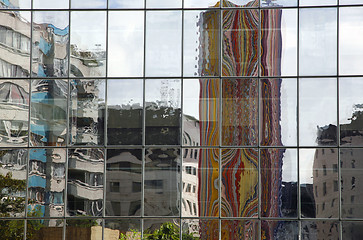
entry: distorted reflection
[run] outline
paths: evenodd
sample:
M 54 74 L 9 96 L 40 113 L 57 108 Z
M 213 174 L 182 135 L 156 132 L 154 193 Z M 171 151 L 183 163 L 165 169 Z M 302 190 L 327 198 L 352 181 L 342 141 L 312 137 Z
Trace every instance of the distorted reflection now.
M 0 18 L 1 21 L 0 26 L 0 77 L 30 77 L 30 52 L 31 44 L 30 39 L 31 35 L 30 31 L 31 29 L 31 25 L 30 12 L 24 11 L 18 12 L 14 12 L 0 11 Z M 5 3 L 2 0 L 0 3 L 1 4 Z
M 31 133 L 30 140 L 32 146 L 65 146 L 66 142 L 67 119 L 67 105 L 68 85 L 66 80 L 32 80 L 31 110 L 31 127 L 30 125 Z
M 159 238 L 172 239 L 179 239 L 180 237 L 180 219 L 172 219 L 174 218 L 162 219 L 154 218 L 152 219 L 145 219 L 143 223 L 144 223 L 143 228 L 143 235 L 145 239 Z
M 62 240 L 63 238 L 63 232 L 64 220 L 62 219 L 40 220 L 27 220 L 26 223 L 26 239 L 29 240 L 50 240 L 48 239 L 57 240 Z
M 272 221 L 261 221 L 261 239 L 278 240 L 298 240 L 299 238 L 299 223 L 296 221 L 274 221 L 270 220 Z
M 180 144 L 180 129 L 181 107 L 181 79 L 165 79 L 161 80 L 155 79 L 147 79 L 145 85 L 145 112 L 146 116 L 145 130 L 146 144 L 151 145 L 158 145 L 163 144 L 172 145 L 176 145 Z
M 301 240 L 316 240 L 323 239 L 338 240 L 340 239 L 339 228 L 339 222 L 329 221 L 302 221 L 301 224 Z
M 297 217 L 298 194 L 297 181 L 297 151 L 294 149 L 260 149 L 261 179 L 261 215 L 264 217 Z
M 255 240 L 259 239 L 259 226 L 258 221 L 252 220 L 222 220 L 221 223 L 221 239 L 226 240 L 248 239 Z
M 144 214 L 147 216 L 179 216 L 179 210 L 180 208 L 178 202 L 180 202 L 180 187 L 178 184 L 180 181 L 180 150 L 176 148 L 164 148 L 160 149 L 154 148 L 152 149 L 147 149 L 145 155 L 145 165 L 144 188 Z
M 0 185 L 2 189 L 0 190 L 1 204 L 1 208 L 3 209 L 0 213 L 0 217 L 24 217 L 25 213 L 26 182 L 26 169 L 28 156 L 28 152 L 26 149 L 10 150 L 0 149 Z
M 183 153 L 182 186 L 181 184 L 182 192 L 182 196 L 181 209 L 183 217 L 196 217 L 205 216 L 203 217 L 212 216 L 217 217 L 219 214 L 219 205 L 218 201 L 219 193 L 219 149 L 214 149 L 184 148 Z
M 106 72 L 106 12 L 102 11 L 94 11 L 90 12 L 86 11 L 73 11 L 71 14 L 71 33 L 70 52 L 71 56 L 70 63 L 70 75 L 77 77 L 92 77 L 105 76 Z
M 232 0 L 230 1 L 226 0 L 222 0 L 223 2 L 223 7 L 233 8 L 236 7 L 258 7 L 258 0 Z
M 105 92 L 105 80 L 95 79 L 97 80 L 71 80 L 70 85 L 70 97 L 69 128 L 69 137 L 71 145 L 102 145 L 104 141 L 104 136 Z
M 363 223 L 361 222 L 356 221 L 354 222 L 344 222 L 346 221 L 342 222 L 342 239 L 352 239 L 357 240 L 361 238 L 362 235 L 363 237 Z
M 109 79 L 107 82 L 107 145 L 123 145 L 127 144 L 134 145 L 141 145 L 142 143 L 143 97 L 143 79 L 130 79 L 132 80 L 124 79 L 120 80 L 118 79 Z
M 110 230 L 112 231 L 115 236 L 115 240 L 118 239 L 141 239 L 141 221 L 138 219 L 107 219 L 109 220 L 105 220 L 105 227 L 104 231 L 106 232 L 106 231 L 110 232 Z M 116 237 L 117 235 L 118 237 L 117 239 Z M 107 235 L 110 236 L 111 234 Z M 105 239 L 107 239 L 106 236 Z M 111 240 L 111 236 L 110 239 Z
M 142 149 L 108 149 L 107 153 L 106 170 L 106 213 L 107 216 L 140 216 L 141 212 L 142 172 Z
M 297 6 L 297 2 L 302 0 L 261 0 L 261 6 L 264 7 L 293 7 Z
M 11 9 L 30 9 L 31 7 L 31 0 L 2 0 L 4 1 L 0 1 L 0 8 Z
M 0 146 L 9 147 L 23 146 L 27 146 L 28 142 L 28 132 L 29 110 L 29 80 L 0 80 Z
M 69 59 L 68 55 L 69 43 L 69 13 L 65 11 L 52 12 L 48 11 L 35 11 L 33 14 L 33 25 L 32 42 L 33 46 L 32 53 L 32 75 L 40 77 L 66 77 L 68 73 L 68 63 Z
M 300 183 L 301 209 L 301 216 L 309 218 L 338 218 L 339 202 L 338 164 L 338 153 L 337 149 L 331 148 L 320 148 L 318 149 L 300 149 L 299 155 Z
M 65 183 L 65 173 L 66 153 L 66 149 L 31 149 L 29 155 L 28 191 L 28 217 L 64 217 L 64 205 Z M 52 219 L 49 224 L 55 224 Z
M 363 218 L 363 210 L 362 206 L 363 194 L 363 155 L 363 149 L 340 149 L 341 183 L 341 216 L 344 218 Z
M 104 161 L 104 150 L 97 148 L 78 148 L 68 150 L 68 171 L 67 194 L 67 216 L 76 216 L 80 215 L 87 216 L 101 216 L 103 211 L 103 201 L 104 187 L 103 183 Z
M 182 239 L 209 240 L 218 240 L 219 238 L 219 223 L 218 219 L 182 219 Z
M 258 217 L 258 149 L 222 149 L 221 163 L 222 165 L 221 194 L 221 203 L 223 207 L 221 210 L 221 216 L 226 217 Z
M 24 238 L 25 220 L 1 220 L 0 223 L 0 228 L 1 236 L 5 239 L 19 240 L 23 240 Z M 11 229 L 11 231 L 8 230 Z

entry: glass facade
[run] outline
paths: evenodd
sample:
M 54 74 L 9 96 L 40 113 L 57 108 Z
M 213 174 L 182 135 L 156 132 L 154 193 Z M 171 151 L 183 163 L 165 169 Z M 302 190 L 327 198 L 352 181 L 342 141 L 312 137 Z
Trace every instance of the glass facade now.
M 157 239 L 158 235 L 166 234 L 166 239 L 232 240 L 237 239 L 360 239 L 363 235 L 363 117 L 363 0 L 357 0 L 108 0 L 0 0 L 0 237 L 13 240 L 55 240 L 78 239 L 83 240 Z

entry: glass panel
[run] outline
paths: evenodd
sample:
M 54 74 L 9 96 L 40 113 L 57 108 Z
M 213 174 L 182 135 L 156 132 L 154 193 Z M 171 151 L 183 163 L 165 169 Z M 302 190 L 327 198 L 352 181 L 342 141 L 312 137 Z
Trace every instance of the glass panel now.
M 297 142 L 297 83 L 296 79 L 261 79 L 260 84 L 260 116 L 260 144 L 264 146 L 296 146 Z
M 144 214 L 147 216 L 179 216 L 179 212 L 180 190 L 178 186 L 180 182 L 180 150 L 176 148 L 164 148 L 160 149 L 152 148 L 146 150 L 145 157 L 144 195 Z M 144 226 L 144 229 L 148 229 L 148 226 Z
M 105 76 L 106 72 L 106 12 L 102 11 L 71 11 L 71 39 L 70 44 L 71 52 L 70 75 L 77 77 L 84 77 Z
M 181 62 L 182 58 L 181 54 L 182 28 L 182 16 L 181 11 L 148 11 L 146 17 L 146 67 L 146 76 L 181 76 Z
M 234 146 L 254 145 L 258 144 L 258 85 L 257 79 L 223 79 L 222 86 L 222 145 Z
M 108 219 L 110 220 L 105 220 L 104 237 L 105 240 L 107 235 L 111 237 L 111 236 L 115 236 L 114 240 L 115 239 L 121 239 L 119 240 L 126 239 L 141 239 L 141 221 L 138 219 Z M 118 233 L 118 238 L 117 236 Z
M 363 115 L 362 114 L 363 101 L 363 97 L 360 90 L 363 88 L 363 78 L 339 78 L 339 112 L 340 134 L 340 145 L 351 146 L 357 146 L 362 145 L 362 137 L 360 133 L 363 129 L 362 122 Z
M 270 10 L 261 10 L 261 55 L 260 70 L 262 76 L 277 76 L 284 75 L 282 76 L 297 75 L 297 11 L 294 9 L 270 9 Z
M 146 0 L 146 8 L 181 8 L 182 6 L 182 0 L 166 0 L 168 1 L 162 0 Z
M 305 9 L 299 9 L 299 26 L 300 30 L 299 35 L 299 42 L 300 46 L 299 53 L 299 75 L 333 75 L 337 74 L 337 9 L 333 8 L 307 8 Z
M 363 222 L 358 222 L 342 222 L 342 239 L 352 239 L 357 240 L 361 238 L 362 235 L 363 237 Z
M 28 11 L 19 11 L 15 13 L 11 11 L 0 11 L 0 18 L 1 21 L 0 26 L 0 46 L 1 44 L 0 53 L 0 77 L 10 78 L 11 77 L 30 77 L 30 57 L 31 39 L 30 41 L 31 33 L 31 13 Z M 1 0 L 0 4 L 0 8 L 2 8 L 1 4 L 5 3 Z M 8 3 L 10 1 L 4 1 Z
M 299 104 L 299 144 L 302 146 L 316 146 L 337 145 L 337 86 L 336 79 L 332 79 L 328 78 L 324 79 L 310 78 L 312 79 L 300 79 L 299 86 L 299 95 L 300 99 Z
M 302 221 L 301 226 L 301 239 L 303 240 L 318 239 L 324 239 L 339 240 L 340 238 L 340 231 L 339 222 L 325 221 Z
M 151 145 L 176 145 L 180 144 L 180 133 L 181 111 L 181 81 L 178 79 L 165 79 L 161 80 L 155 79 L 147 79 L 145 89 L 146 132 L 146 144 Z
M 223 0 L 223 7 L 258 7 L 258 0 Z
M 142 195 L 141 197 L 142 185 L 142 149 L 107 149 L 106 174 L 106 216 L 141 216 L 141 203 Z
M 69 137 L 71 145 L 103 145 L 104 139 L 104 118 L 105 110 L 104 112 L 105 100 L 105 80 L 71 80 L 70 85 L 70 103 L 69 121 L 70 135 Z
M 210 216 L 219 217 L 219 205 L 218 201 L 219 193 L 219 149 L 205 149 L 183 148 L 182 190 L 182 216 L 187 217 Z
M 363 4 L 363 1 L 361 0 L 339 0 L 339 4 L 342 5 L 348 5 L 353 4 L 351 5 L 356 4 Z
M 28 191 L 28 217 L 63 217 L 64 213 L 65 176 L 66 149 L 54 148 L 50 148 L 48 149 L 31 149 L 29 155 Z
M 260 152 L 261 176 L 261 217 L 297 217 L 297 196 L 298 192 L 297 183 L 298 178 L 297 167 L 297 149 L 261 149 Z
M 219 238 L 219 221 L 216 219 L 182 219 L 182 239 L 185 240 L 191 239 L 206 240 L 218 240 Z
M 222 220 L 221 223 L 221 239 L 226 240 L 231 240 L 244 239 L 255 240 L 259 239 L 259 226 L 258 221 L 252 220 Z
M 23 240 L 24 238 L 24 228 L 25 230 L 24 224 L 24 220 L 1 220 L 0 223 L 0 231 L 1 235 L 4 239 L 19 240 Z
M 362 194 L 363 190 L 363 186 L 361 183 L 363 180 L 363 166 L 362 162 L 363 158 L 363 149 L 340 149 L 341 183 L 341 191 L 342 203 L 341 209 L 343 218 L 363 218 L 363 210 L 362 205 L 363 196 Z M 338 171 L 337 166 L 336 166 L 334 171 Z M 336 202 L 337 205 L 339 202 Z
M 30 127 L 31 131 L 31 146 L 65 146 L 66 142 L 67 120 L 67 102 L 68 84 L 66 80 L 32 80 L 31 87 L 31 123 Z
M 40 77 L 66 77 L 68 74 L 68 59 L 69 29 L 69 13 L 66 11 L 35 11 L 33 14 L 33 30 L 32 41 L 33 45 L 32 54 L 32 75 Z M 58 5 L 53 2 L 55 1 L 44 0 L 55 6 Z M 58 0 L 55 2 L 62 2 Z
M 258 76 L 258 41 L 259 13 L 257 9 L 249 10 L 231 10 L 223 11 L 223 45 L 222 76 Z
M 31 0 L 4 0 L 6 1 L 1 1 L 0 8 L 11 9 L 30 9 L 31 7 Z
M 318 0 L 320 1 L 312 0 L 299 0 L 300 2 L 299 6 L 316 6 L 333 5 L 337 5 L 337 0 Z M 339 0 L 340 2 L 340 3 L 344 1 L 345 0 Z
M 104 153 L 103 149 L 97 148 L 79 148 L 68 150 L 68 172 L 67 195 L 67 215 L 74 216 L 102 216 L 103 208 L 103 200 L 104 188 L 103 184 L 104 162 Z
M 108 76 L 113 77 L 139 77 L 143 76 L 144 67 L 143 63 L 144 55 L 144 13 L 141 11 L 121 11 L 123 12 L 109 11 L 108 32 Z
M 52 219 L 48 220 L 29 220 L 27 221 L 26 232 L 26 239 L 29 240 L 49 239 L 56 240 L 62 240 L 63 236 L 64 220 L 60 219 Z
M 184 59 L 183 68 L 183 76 L 219 76 L 219 69 L 220 39 L 219 35 L 220 27 L 220 16 L 219 11 L 206 10 L 208 11 L 184 11 L 184 48 L 183 55 Z
M 69 6 L 69 0 L 33 0 L 33 8 L 36 9 L 67 9 Z
M 339 209 L 339 199 L 338 176 L 337 166 L 338 162 L 338 153 L 337 149 L 329 148 L 321 148 L 317 149 L 299 149 L 300 184 L 301 206 L 301 216 L 309 218 L 337 218 Z
M 194 79 L 196 80 L 188 79 L 184 79 L 183 84 L 183 145 L 192 146 L 214 146 L 219 145 L 220 106 L 219 98 L 220 92 L 220 83 L 219 79 Z
M 0 80 L 0 146 L 5 147 L 26 147 L 28 144 L 28 132 L 29 110 L 29 80 Z
M 1 208 L 0 217 L 24 217 L 25 215 L 26 182 L 27 176 L 26 170 L 28 157 L 28 151 L 25 149 L 18 149 L 10 150 L 0 149 L 0 181 L 1 191 L 0 189 L 1 205 L 0 203 Z M 3 227 L 2 223 L 10 224 L 13 222 L 2 222 L 0 225 L 0 233 L 5 233 L 2 228 Z M 18 227 L 18 224 L 25 224 L 20 222 L 14 222 Z
M 345 8 L 340 8 L 339 11 L 339 73 L 342 75 L 354 75 L 363 74 L 363 68 L 362 70 L 363 60 L 362 55 L 363 47 L 362 43 L 363 39 L 363 7 L 347 7 Z M 360 0 L 361 5 L 363 2 Z
M 66 222 L 66 235 L 65 239 L 80 239 L 84 238 L 93 239 L 102 239 L 102 230 L 103 220 L 101 219 L 97 219 L 93 218 L 91 219 L 83 218 L 81 219 L 67 219 Z M 105 230 L 105 234 L 110 233 L 113 235 L 114 232 Z
M 221 210 L 221 217 L 258 217 L 258 149 L 222 149 L 222 162 L 221 203 L 223 207 Z
M 81 0 L 71 0 L 71 7 L 74 8 L 96 8 L 94 9 L 101 8 L 107 8 L 107 0 L 91 0 L 87 1 Z
M 299 238 L 299 225 L 297 221 L 261 221 L 261 239 L 278 240 L 298 240 Z
M 135 0 L 131 1 L 127 0 L 108 0 L 109 4 L 109 8 L 143 8 L 144 6 L 144 1 L 146 0 Z
M 143 233 L 143 237 L 146 239 L 153 239 L 151 238 L 160 239 L 179 239 L 180 235 L 180 220 L 178 219 L 174 219 L 170 218 L 166 219 L 160 219 L 154 218 L 156 219 L 145 219 L 144 221 L 143 228 L 144 232 Z
M 143 98 L 143 80 L 139 79 L 125 80 L 117 80 L 109 79 L 107 83 L 108 92 L 107 93 L 107 109 L 108 113 L 107 126 L 107 145 L 113 145 L 134 144 L 141 145 L 142 143 L 142 130 Z
M 212 0 L 184 0 L 184 8 L 206 8 L 219 7 L 220 3 L 218 1 Z
M 266 0 L 261 0 L 261 6 L 264 7 L 287 7 L 291 6 L 295 7 L 297 6 L 297 2 L 298 0 Z

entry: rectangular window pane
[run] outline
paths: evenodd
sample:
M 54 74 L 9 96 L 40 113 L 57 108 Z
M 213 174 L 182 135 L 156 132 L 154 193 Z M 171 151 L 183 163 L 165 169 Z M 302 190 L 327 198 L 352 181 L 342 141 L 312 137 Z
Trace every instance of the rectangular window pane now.
M 107 0 L 93 0 L 89 1 L 79 0 L 71 0 L 71 8 L 93 8 L 97 9 L 102 8 L 107 8 Z

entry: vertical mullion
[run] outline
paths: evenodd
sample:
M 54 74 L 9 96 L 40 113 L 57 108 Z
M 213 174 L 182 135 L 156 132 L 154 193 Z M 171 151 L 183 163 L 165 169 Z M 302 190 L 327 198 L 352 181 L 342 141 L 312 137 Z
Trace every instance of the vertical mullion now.
M 297 146 L 297 217 L 300 223 L 301 217 L 301 199 L 300 178 L 300 95 L 299 97 L 300 90 L 299 92 L 300 86 L 300 74 L 299 76 L 300 69 L 300 65 L 299 67 L 300 61 L 300 0 L 298 0 L 297 17 L 297 70 L 297 82 L 296 86 L 297 104 L 297 124 L 296 128 L 297 140 L 296 138 Z
M 179 185 L 179 199 L 178 203 L 179 211 L 179 225 L 180 223 L 179 232 L 179 238 L 182 239 L 182 234 L 183 230 L 182 228 L 183 224 L 182 215 L 182 199 L 183 195 L 182 186 L 183 175 L 182 177 L 183 169 L 183 147 L 182 149 L 183 141 L 183 111 L 184 106 L 183 102 L 184 96 L 184 46 L 184 15 L 185 17 L 184 10 L 184 0 L 182 0 L 182 11 L 181 38 L 181 80 L 180 84 L 181 88 L 181 96 L 180 103 L 181 103 L 180 107 L 181 111 L 180 116 L 180 133 L 179 140 L 180 138 L 179 148 L 180 154 L 179 158 L 180 164 L 179 163 L 180 168 L 179 173 L 179 184 L 177 184 L 177 186 Z M 178 175 L 178 171 L 177 169 L 177 173 Z

